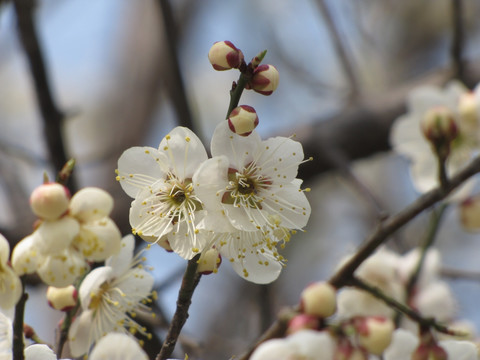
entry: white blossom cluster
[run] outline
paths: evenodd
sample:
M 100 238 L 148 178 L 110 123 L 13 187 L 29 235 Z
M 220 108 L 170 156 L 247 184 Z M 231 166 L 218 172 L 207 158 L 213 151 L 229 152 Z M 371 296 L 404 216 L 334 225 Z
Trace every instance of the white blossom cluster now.
M 211 141 L 211 158 L 207 158 L 207 153 L 198 137 L 189 129 L 177 126 L 161 142 L 157 149 L 149 147 L 136 147 L 126 150 L 118 161 L 117 179 L 126 193 L 134 199 L 130 211 L 130 221 L 134 233 L 151 242 L 155 242 L 187 259 L 191 259 L 198 254 L 216 259 L 219 255 L 229 260 L 237 273 L 244 278 L 255 283 L 269 283 L 277 278 L 284 262 L 277 249 L 290 239 L 292 233 L 304 227 L 310 215 L 310 205 L 301 187 L 302 181 L 296 177 L 299 165 L 303 162 L 303 150 L 300 143 L 285 137 L 274 137 L 263 141 L 255 130 L 246 135 L 240 135 L 231 130 L 227 121 L 223 121 L 216 128 Z

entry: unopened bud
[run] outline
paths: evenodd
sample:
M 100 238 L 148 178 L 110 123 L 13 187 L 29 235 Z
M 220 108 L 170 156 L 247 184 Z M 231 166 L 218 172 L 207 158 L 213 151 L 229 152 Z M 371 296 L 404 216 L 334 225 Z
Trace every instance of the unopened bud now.
M 479 114 L 480 110 L 479 103 L 476 96 L 474 92 L 469 92 L 461 95 L 459 99 L 458 107 L 458 111 L 460 120 L 459 125 L 463 130 L 468 131 L 475 131 L 478 127 Z
M 70 198 L 68 189 L 59 183 L 47 183 L 39 186 L 33 191 L 30 197 L 30 205 L 33 212 L 42 219 L 49 220 L 53 220 L 57 219 L 67 211 Z
M 203 252 L 199 258 L 198 263 L 197 272 L 206 275 L 213 273 L 216 273 L 221 263 L 221 257 L 219 253 L 215 248 L 212 248 Z
M 421 344 L 415 351 L 412 355 L 412 360 L 448 360 L 448 355 L 444 349 L 437 344 Z
M 113 198 L 109 193 L 102 189 L 94 187 L 86 187 L 75 193 L 70 202 L 70 214 L 78 220 L 82 222 L 87 222 L 101 219 L 109 215 L 113 208 Z
M 69 286 L 61 288 L 50 286 L 48 287 L 46 295 L 49 305 L 56 310 L 65 311 L 65 312 L 73 309 L 77 302 L 78 294 L 77 289 L 73 285 L 69 285 Z
M 321 320 L 317 317 L 312 315 L 300 314 L 293 317 L 289 322 L 287 329 L 287 334 L 291 334 L 298 331 L 307 329 L 314 330 L 318 330 L 321 324 Z
M 301 295 L 301 311 L 306 314 L 318 316 L 322 318 L 328 317 L 334 314 L 336 310 L 336 290 L 329 282 L 317 282 L 310 285 L 304 289 Z
M 426 112 L 421 122 L 421 126 L 423 133 L 427 140 L 429 140 L 436 150 L 439 156 L 445 159 L 448 155 L 450 150 L 450 143 L 458 136 L 458 128 L 452 112 L 447 107 L 435 107 Z
M 279 74 L 276 68 L 272 65 L 267 64 L 263 64 L 258 66 L 255 70 L 252 78 L 248 87 L 259 93 L 265 95 L 269 95 L 273 93 L 276 89 L 278 85 L 279 81 Z
M 340 340 L 337 346 L 334 359 L 337 360 L 368 360 L 368 356 L 365 352 L 365 350 L 354 347 L 348 340 Z
M 211 48 L 208 54 L 209 60 L 215 70 L 221 71 L 239 67 L 244 59 L 243 53 L 238 49 L 229 41 L 222 41 L 218 42 L 215 42 Z
M 382 317 L 369 317 L 360 319 L 360 323 L 356 323 L 357 330 L 359 335 L 359 344 L 370 353 L 377 355 L 381 355 L 384 351 L 391 343 L 393 332 L 395 328 L 393 321 L 391 319 Z
M 232 110 L 228 118 L 228 124 L 231 131 L 241 136 L 247 136 L 255 129 L 259 122 L 257 114 L 254 108 L 250 106 L 246 105 L 240 105 Z
M 471 196 L 464 200 L 460 205 L 460 218 L 462 226 L 468 231 L 476 232 L 480 230 L 480 193 L 475 195 Z

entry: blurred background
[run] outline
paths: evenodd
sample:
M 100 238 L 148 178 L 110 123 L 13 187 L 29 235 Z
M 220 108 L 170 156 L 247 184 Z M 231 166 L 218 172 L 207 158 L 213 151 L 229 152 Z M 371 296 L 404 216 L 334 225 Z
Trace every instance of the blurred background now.
M 310 282 L 328 278 L 344 255 L 352 252 L 372 230 L 380 215 L 396 213 L 418 196 L 410 184 L 407 161 L 389 151 L 389 129 L 394 119 L 405 111 L 405 94 L 418 84 L 442 84 L 455 76 L 472 87 L 480 80 L 480 2 L 473 0 L 355 0 L 200 0 L 98 0 L 94 1 L 70 0 L 0 0 L 0 230 L 13 245 L 31 232 L 34 219 L 27 202 L 31 191 L 43 181 L 44 171 L 53 179 L 62 161 L 72 157 L 77 160 L 71 187 L 98 186 L 112 193 L 116 202 L 113 217 L 125 235 L 130 232 L 128 211 L 131 201 L 115 181 L 114 169 L 121 152 L 132 146 L 157 146 L 166 133 L 178 124 L 191 127 L 208 146 L 214 126 L 225 118 L 231 84 L 239 77 L 236 71 L 215 72 L 206 57 L 214 41 L 230 40 L 250 59 L 264 49 L 268 50 L 264 63 L 274 64 L 280 72 L 280 87 L 269 97 L 246 91 L 240 103 L 254 106 L 261 121 L 257 129 L 263 137 L 295 134 L 304 145 L 306 157 L 313 156 L 315 160 L 303 165 L 299 175 L 312 190 L 308 195 L 312 205 L 310 224 L 292 239 L 284 254 L 289 261 L 277 282 L 261 287 L 239 278 L 225 262 L 217 275 L 204 276 L 196 292 L 177 358 L 187 351 L 191 359 L 225 359 L 242 353 L 272 321 L 282 306 L 297 304 L 300 291 Z M 455 210 L 450 210 L 437 238 L 446 267 L 480 272 L 480 265 L 475 254 L 480 250 L 480 236 L 462 232 Z M 174 254 L 165 253 L 160 247 L 150 250 L 148 262 L 153 266 L 159 292 L 158 309 L 168 320 L 173 314 L 179 284 L 186 262 Z M 42 286 L 32 286 L 33 295 L 27 304 L 27 322 L 35 327 L 40 336 L 50 341 L 59 315 L 47 307 Z M 460 318 L 470 318 L 480 329 L 480 312 L 476 303 L 480 295 L 479 280 L 457 279 L 451 283 L 458 296 Z M 418 243 L 429 219 L 422 215 L 401 231 L 392 246 L 403 252 Z M 157 334 L 160 339 L 166 334 L 160 327 Z

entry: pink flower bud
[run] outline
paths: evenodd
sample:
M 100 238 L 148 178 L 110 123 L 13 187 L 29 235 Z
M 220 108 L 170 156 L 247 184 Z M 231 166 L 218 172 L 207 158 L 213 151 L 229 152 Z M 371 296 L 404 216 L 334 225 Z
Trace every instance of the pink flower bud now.
M 246 105 L 240 105 L 232 110 L 229 116 L 228 120 L 228 124 L 231 131 L 241 136 L 247 136 L 255 129 L 259 122 L 257 114 L 254 108 L 250 106 Z
M 76 289 L 73 285 L 69 285 L 69 286 L 61 288 L 50 286 L 48 287 L 46 296 L 49 304 L 53 308 L 57 310 L 64 311 L 68 311 L 72 309 L 77 303 L 78 293 Z
M 435 107 L 426 112 L 421 122 L 421 128 L 423 133 L 427 140 L 429 140 L 441 157 L 445 157 L 449 154 L 450 148 L 450 143 L 458 136 L 458 128 L 453 114 L 447 107 Z
M 381 355 L 390 344 L 392 339 L 393 332 L 395 328 L 393 321 L 391 319 L 382 317 L 367 317 L 365 318 L 360 318 L 355 325 L 357 329 L 359 336 L 358 335 L 359 344 L 370 353 L 377 355 Z
M 320 329 L 321 322 L 319 318 L 315 316 L 311 315 L 304 314 L 300 314 L 293 317 L 290 321 L 287 328 L 287 334 L 291 334 L 298 331 L 307 329 L 316 330 Z
M 259 93 L 265 95 L 269 95 L 273 93 L 276 89 L 278 85 L 279 81 L 279 74 L 276 68 L 272 65 L 267 64 L 263 64 L 258 66 L 255 70 L 252 78 L 248 87 Z
M 448 356 L 445 350 L 437 344 L 433 343 L 434 344 L 420 344 L 419 346 L 412 355 L 412 360 L 447 360 Z
M 219 267 L 221 263 L 221 257 L 219 253 L 215 248 L 212 248 L 203 252 L 199 258 L 198 263 L 197 272 L 206 275 L 217 272 Z
M 460 211 L 459 213 L 462 226 L 468 231 L 476 232 L 480 230 L 480 193 L 475 195 L 471 196 L 464 200 L 460 205 Z
M 238 49 L 229 41 L 222 41 L 218 42 L 215 42 L 208 53 L 208 57 L 210 62 L 215 70 L 221 71 L 239 67 L 244 59 L 243 53 Z
M 59 183 L 47 183 L 39 186 L 33 191 L 30 197 L 30 205 L 33 212 L 42 219 L 49 220 L 53 220 L 57 219 L 67 211 L 69 204 L 70 197 L 68 189 Z
M 306 314 L 313 315 L 323 318 L 329 317 L 335 313 L 336 309 L 336 289 L 332 285 L 327 282 L 316 282 L 304 289 L 301 295 L 301 311 Z

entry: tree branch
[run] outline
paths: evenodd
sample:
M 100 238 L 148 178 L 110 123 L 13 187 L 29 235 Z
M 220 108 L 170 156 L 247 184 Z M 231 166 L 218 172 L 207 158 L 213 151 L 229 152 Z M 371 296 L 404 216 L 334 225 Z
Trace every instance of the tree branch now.
M 353 257 L 335 274 L 331 277 L 330 282 L 334 287 L 339 288 L 343 287 L 353 275 L 358 266 L 367 258 L 396 231 L 426 209 L 447 197 L 449 193 L 466 180 L 480 171 L 480 157 L 477 157 L 464 169 L 455 176 L 443 187 L 434 189 L 418 198 L 417 200 L 395 215 L 388 218 L 379 224 L 375 230 L 360 247 Z
M 34 84 L 36 97 L 40 111 L 44 121 L 44 131 L 50 159 L 57 174 L 68 160 L 62 131 L 64 115 L 57 107 L 54 100 L 48 79 L 48 74 L 42 50 L 38 38 L 34 22 L 34 14 L 35 0 L 13 0 L 14 6 L 17 16 L 17 21 L 19 34 L 30 69 Z M 74 192 L 76 188 L 74 177 L 70 181 L 70 189 Z

